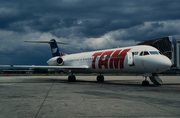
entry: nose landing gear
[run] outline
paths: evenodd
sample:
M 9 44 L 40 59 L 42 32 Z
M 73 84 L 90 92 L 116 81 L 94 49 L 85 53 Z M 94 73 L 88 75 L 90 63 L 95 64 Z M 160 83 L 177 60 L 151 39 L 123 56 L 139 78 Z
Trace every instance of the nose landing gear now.
M 158 73 L 146 73 L 142 75 L 144 76 L 142 77 L 145 77 L 145 79 L 142 83 L 142 86 L 148 86 L 149 85 L 149 81 L 147 81 L 147 78 L 148 76 L 151 81 L 152 82 L 156 85 L 162 85 L 162 81 L 157 74 Z
M 147 81 L 147 76 L 146 76 L 144 81 L 142 82 L 142 86 L 148 86 L 149 85 L 149 81 Z

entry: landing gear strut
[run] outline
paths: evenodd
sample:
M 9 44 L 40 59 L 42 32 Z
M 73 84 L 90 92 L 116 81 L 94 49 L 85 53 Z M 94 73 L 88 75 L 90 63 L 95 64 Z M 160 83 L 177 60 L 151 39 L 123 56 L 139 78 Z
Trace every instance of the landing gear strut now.
M 72 71 L 71 70 L 71 75 L 69 75 L 68 80 L 68 82 L 75 82 L 76 81 L 76 77 L 74 76 Z
M 104 76 L 102 75 L 98 75 L 97 78 L 97 82 L 104 82 Z

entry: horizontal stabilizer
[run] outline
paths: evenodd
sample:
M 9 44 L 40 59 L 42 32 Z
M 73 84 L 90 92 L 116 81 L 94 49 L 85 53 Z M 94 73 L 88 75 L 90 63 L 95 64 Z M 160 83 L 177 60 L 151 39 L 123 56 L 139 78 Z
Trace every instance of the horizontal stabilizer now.
M 50 43 L 48 44 L 55 42 L 53 41 L 26 41 L 24 42 L 31 43 Z M 68 44 L 70 43 L 57 42 L 55 43 L 60 44 Z
M 51 39 L 50 41 L 26 41 L 24 42 L 31 43 L 46 43 L 50 44 L 50 46 L 52 54 L 53 57 L 60 56 L 62 56 L 59 51 L 59 48 L 57 44 L 67 44 L 69 43 L 58 42 L 57 43 L 55 39 Z

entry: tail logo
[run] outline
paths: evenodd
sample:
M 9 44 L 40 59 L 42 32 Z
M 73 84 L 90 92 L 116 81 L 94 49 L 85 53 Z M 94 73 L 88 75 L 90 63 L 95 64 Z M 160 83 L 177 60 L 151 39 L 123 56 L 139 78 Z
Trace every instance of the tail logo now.
M 61 52 L 60 51 L 61 57 L 67 55 L 65 53 Z
M 57 52 L 57 48 L 53 48 L 52 51 L 52 53 L 56 53 Z

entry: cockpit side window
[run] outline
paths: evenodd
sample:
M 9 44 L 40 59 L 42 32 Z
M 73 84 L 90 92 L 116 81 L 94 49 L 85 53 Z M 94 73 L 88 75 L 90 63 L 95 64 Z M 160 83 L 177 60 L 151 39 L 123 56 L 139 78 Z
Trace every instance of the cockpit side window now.
M 143 50 L 140 54 L 140 56 L 143 56 Z
M 159 54 L 163 55 L 163 53 L 159 51 Z

